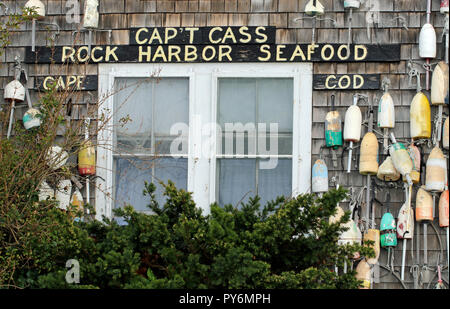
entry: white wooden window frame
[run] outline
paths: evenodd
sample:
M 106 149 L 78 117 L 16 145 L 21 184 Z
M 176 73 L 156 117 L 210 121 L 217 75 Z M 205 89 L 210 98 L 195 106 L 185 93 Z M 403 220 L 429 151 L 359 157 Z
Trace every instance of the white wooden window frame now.
M 162 78 L 167 77 L 182 77 L 189 78 L 189 125 L 188 170 L 187 190 L 193 193 L 193 197 L 198 206 L 202 208 L 205 214 L 209 213 L 210 204 L 216 201 L 216 164 L 217 160 L 216 145 L 216 133 L 214 125 L 207 136 L 201 134 L 201 129 L 208 124 L 217 123 L 218 87 L 218 79 L 227 77 L 240 78 L 292 78 L 294 83 L 293 92 L 293 133 L 292 166 L 292 188 L 293 196 L 310 191 L 311 183 L 311 140 L 312 118 L 312 63 L 239 63 L 223 64 L 217 63 L 185 64 L 99 64 L 99 127 L 97 153 L 97 175 L 95 195 L 96 218 L 100 220 L 104 216 L 111 218 L 113 206 L 113 153 L 111 148 L 113 144 L 114 98 L 111 94 L 114 88 L 114 78 L 143 78 L 155 75 Z M 202 154 L 202 147 L 206 138 L 209 142 L 212 150 L 208 155 Z M 102 122 L 102 118 L 109 121 Z

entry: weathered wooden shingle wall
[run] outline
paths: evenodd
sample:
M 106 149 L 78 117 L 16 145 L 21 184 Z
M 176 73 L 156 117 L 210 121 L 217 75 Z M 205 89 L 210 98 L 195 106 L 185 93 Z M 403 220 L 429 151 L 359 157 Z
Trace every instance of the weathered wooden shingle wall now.
M 128 31 L 129 27 L 152 26 L 265 26 L 277 26 L 277 43 L 310 43 L 312 36 L 312 23 L 310 19 L 294 20 L 305 17 L 304 10 L 307 0 L 179 0 L 175 1 L 161 0 L 100 0 L 100 28 L 112 30 L 110 40 L 107 32 L 99 32 L 94 35 L 96 44 L 128 44 Z M 371 40 L 367 37 L 366 22 L 366 11 L 354 11 L 353 16 L 353 43 L 401 43 L 401 61 L 397 63 L 364 63 L 314 64 L 314 73 L 379 73 L 391 80 L 390 92 L 395 101 L 397 122 L 394 132 L 398 139 L 409 139 L 409 107 L 416 88 L 408 86 L 407 63 L 409 59 L 421 62 L 418 55 L 418 39 L 420 28 L 426 20 L 426 0 L 378 0 L 380 21 L 377 29 L 373 29 Z M 313 138 L 313 163 L 318 157 L 320 148 L 324 143 L 324 117 L 327 112 L 331 94 L 336 94 L 336 103 L 343 118 L 346 109 L 351 103 L 354 92 L 346 91 L 337 92 L 315 91 L 313 95 L 313 122 L 311 126 Z M 348 13 L 343 10 L 342 0 L 321 0 L 327 13 L 322 17 L 335 19 L 335 25 L 328 20 L 317 22 L 316 41 L 330 43 L 346 43 L 348 34 L 347 23 Z M 62 30 L 54 43 L 58 45 L 71 45 L 76 37 L 86 44 L 85 34 L 74 36 L 73 31 L 80 25 L 68 23 L 65 15 L 68 10 L 65 0 L 45 0 L 48 15 L 45 21 L 57 23 Z M 31 25 L 28 24 L 15 33 L 12 39 L 12 45 L 1 58 L 0 75 L 0 89 L 11 80 L 14 57 L 18 55 L 24 60 L 24 47 L 31 43 Z M 338 167 L 334 168 L 329 154 L 326 149 L 324 153 L 330 172 L 330 177 L 339 176 L 341 186 L 360 188 L 365 185 L 365 178 L 357 172 L 357 159 L 353 165 L 354 171 L 350 174 L 343 173 L 346 163 L 346 153 L 343 167 L 338 153 Z M 436 29 L 438 40 L 438 58 L 442 59 L 443 50 L 441 42 L 445 16 L 439 13 L 439 0 L 432 0 L 432 11 L 431 20 Z M 56 65 L 29 65 L 27 68 L 31 77 L 29 86 L 32 87 L 34 77 L 61 73 L 61 67 Z M 433 229 L 429 228 L 428 244 L 429 248 L 429 264 L 435 267 L 440 246 Z M 404 195 L 402 189 L 391 189 L 391 211 L 396 215 L 404 200 Z M 381 270 L 381 283 L 375 286 L 379 288 L 399 288 L 400 286 L 393 277 Z M 69 66 L 69 72 L 92 74 L 97 74 L 97 65 Z M 48 32 L 40 30 L 37 36 L 37 45 L 50 44 Z M 13 11 L 20 8 L 27 0 L 10 1 L 4 1 Z M 408 250 L 406 278 L 409 285 L 413 282 L 408 268 L 414 263 Z M 75 102 L 80 104 L 80 113 L 74 117 L 82 118 L 85 112 L 84 105 L 87 95 Z M 395 265 L 399 266 L 401 262 L 401 243 L 395 253 Z M 380 91 L 365 91 L 371 101 L 380 96 Z M 383 202 L 386 189 L 379 189 L 376 197 Z M 380 260 L 381 265 L 386 265 L 386 252 L 383 248 Z M 378 221 L 385 210 L 384 206 L 376 209 Z M 443 244 L 445 251 L 445 240 L 444 231 L 439 229 Z M 400 22 L 399 17 L 403 17 L 406 21 L 407 31 Z M 363 114 L 367 110 L 367 106 L 362 106 Z M 424 152 L 428 154 L 431 150 L 425 147 Z M 436 109 L 432 108 L 432 117 L 436 113 Z M 415 65 L 423 73 L 423 67 Z M 424 87 L 424 75 L 421 83 Z M 20 111 L 16 117 L 22 117 Z M 356 150 L 355 159 L 359 155 Z M 32 96 L 38 95 L 33 91 Z

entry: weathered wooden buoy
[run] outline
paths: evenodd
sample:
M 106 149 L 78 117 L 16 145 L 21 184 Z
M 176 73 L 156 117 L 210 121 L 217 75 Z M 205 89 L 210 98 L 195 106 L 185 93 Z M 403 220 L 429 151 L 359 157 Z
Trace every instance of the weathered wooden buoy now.
M 72 185 L 71 180 L 62 180 L 58 182 L 55 195 L 56 200 L 59 202 L 59 208 L 64 210 L 68 210 L 67 209 L 70 204 L 71 197 Z
M 436 33 L 434 28 L 430 23 L 426 23 L 421 29 L 419 36 L 419 56 L 422 58 L 435 58 L 436 56 Z
M 326 164 L 322 159 L 318 159 L 315 163 L 312 170 L 312 192 L 315 193 L 320 193 L 327 192 L 328 190 L 328 170 Z
M 443 128 L 443 148 L 448 150 L 449 148 L 450 141 L 449 140 L 449 117 L 447 117 L 444 123 Z
M 319 16 L 324 14 L 324 6 L 317 0 L 311 0 L 306 4 L 305 9 L 306 16 L 307 15 L 312 16 Z
M 449 227 L 449 191 L 448 189 L 441 193 L 441 194 L 439 202 L 439 223 L 440 227 Z
M 45 10 L 45 6 L 43 2 L 39 0 L 29 0 L 24 6 L 24 8 L 30 9 L 34 9 L 37 15 L 39 15 L 35 18 L 39 19 L 43 19 L 44 18 L 46 14 Z
M 38 198 L 39 196 L 39 201 L 44 201 L 48 199 L 52 199 L 55 197 L 55 193 L 54 189 L 50 187 L 46 181 L 43 181 L 39 187 L 39 191 Z
M 96 173 L 96 158 L 95 147 L 93 146 L 91 141 L 88 140 L 84 142 L 84 143 L 80 149 L 79 153 L 78 154 L 78 170 L 80 175 L 84 176 L 95 175 Z
M 41 115 L 40 111 L 34 108 L 31 108 L 24 114 L 23 119 L 24 128 L 28 130 L 36 127 L 39 127 L 41 124 Z
M 360 174 L 365 175 L 376 175 L 378 171 L 378 141 L 376 136 L 373 132 L 368 132 L 364 137 L 361 143 L 360 163 L 359 168 Z
M 381 247 L 385 248 L 388 247 L 393 247 L 397 246 L 397 237 L 396 224 L 395 220 L 393 216 L 390 212 L 388 212 L 383 215 L 380 226 L 380 243 Z
M 344 132 L 344 140 L 348 142 L 359 142 L 361 138 L 362 116 L 360 108 L 356 105 L 351 105 L 347 110 L 345 115 Z
M 433 200 L 431 194 L 425 190 L 426 189 L 422 186 L 418 191 L 416 197 L 416 221 L 419 222 L 426 221 L 424 222 L 433 221 Z
M 431 111 L 429 102 L 426 96 L 423 92 L 418 92 L 414 97 L 411 104 L 410 111 L 410 128 L 411 138 L 416 139 L 427 139 L 431 137 Z
M 342 121 L 341 117 L 339 113 L 335 108 L 335 97 L 333 94 L 331 97 L 331 111 L 327 113 L 325 120 L 325 134 L 326 146 L 336 148 L 343 145 L 342 128 Z
M 356 8 L 356 9 L 360 8 L 361 1 L 359 0 L 346 0 L 342 1 L 344 2 L 344 8 L 347 9 L 352 8 Z
M 99 4 L 98 0 L 86 0 L 84 14 L 83 27 L 87 29 L 94 29 L 98 28 L 99 20 L 99 15 L 98 8 Z
M 397 238 L 400 239 L 412 239 L 414 234 L 414 211 L 406 201 L 402 206 L 399 212 L 399 214 L 397 220 Z
M 448 14 L 449 12 L 449 0 L 441 0 L 440 8 L 440 12 L 443 14 Z
M 371 285 L 371 271 L 369 263 L 364 259 L 359 262 L 359 263 L 356 269 L 356 279 L 362 281 L 362 287 L 359 288 L 361 289 L 370 289 Z
M 370 265 L 375 265 L 378 261 L 380 253 L 380 231 L 376 229 L 369 229 L 365 235 L 364 236 L 363 240 L 366 241 L 373 241 L 374 243 L 371 247 L 374 249 L 375 253 L 375 257 L 373 258 L 368 258 L 367 261 Z
M 394 103 L 392 97 L 389 93 L 390 92 L 385 92 L 387 93 L 384 93 L 379 102 L 378 111 L 378 127 L 383 128 L 391 128 L 391 129 L 395 127 L 395 110 Z
M 4 93 L 4 99 L 7 101 L 23 102 L 25 98 L 25 90 L 24 86 L 17 80 L 15 79 L 9 83 L 5 86 Z
M 81 193 L 78 188 L 77 188 L 72 195 L 70 203 L 71 205 L 75 206 L 78 210 L 82 210 L 84 206 L 83 197 Z
M 421 160 L 420 151 L 416 145 L 412 144 L 407 149 L 411 159 L 413 163 L 413 168 L 410 174 L 411 179 L 414 184 L 416 184 L 420 182 L 420 174 Z M 405 178 L 404 176 L 402 181 L 407 182 L 406 176 Z
M 448 94 L 449 88 L 449 67 L 444 61 L 440 61 L 433 71 L 432 79 L 431 92 L 431 101 L 432 105 L 444 105 Z
M 393 143 L 389 149 L 390 155 L 395 168 L 400 174 L 406 178 L 408 183 L 412 184 L 411 176 L 410 175 L 413 168 L 413 163 L 409 154 L 405 147 L 402 143 L 397 143 L 395 137 L 391 132 L 391 139 Z
M 394 182 L 400 179 L 401 175 L 400 174 L 395 168 L 392 162 L 392 160 L 390 156 L 388 156 L 384 162 L 380 165 L 377 174 L 377 178 L 381 180 L 390 182 Z
M 68 159 L 68 153 L 58 146 L 53 146 L 49 151 L 46 158 L 48 166 L 52 168 L 53 170 L 57 170 L 65 165 Z
M 447 166 L 446 160 L 442 151 L 437 145 L 431 152 L 426 163 L 426 190 L 432 192 L 440 192 L 444 191 L 446 182 Z

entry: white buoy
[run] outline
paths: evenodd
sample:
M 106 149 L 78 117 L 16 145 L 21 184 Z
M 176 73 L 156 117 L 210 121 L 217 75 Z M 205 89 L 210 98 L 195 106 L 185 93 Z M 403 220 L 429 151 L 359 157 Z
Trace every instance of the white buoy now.
M 315 193 L 320 193 L 327 192 L 329 188 L 328 183 L 328 170 L 326 164 L 322 159 L 318 159 L 313 166 L 312 171 L 312 192 Z
M 48 166 L 52 168 L 53 170 L 57 170 L 65 165 L 68 159 L 68 153 L 58 146 L 52 146 L 47 155 L 47 162 Z
M 45 18 L 45 5 L 39 0 L 30 0 L 25 4 L 24 8 L 32 9 L 36 11 L 37 16 L 38 14 L 37 19 L 41 19 Z M 36 18 L 33 18 L 32 23 L 32 52 L 35 52 L 35 47 L 36 27 Z
M 39 201 L 44 201 L 48 199 L 53 199 L 55 196 L 55 190 L 49 186 L 47 182 L 43 181 L 39 187 Z
M 434 28 L 430 23 L 426 23 L 421 29 L 419 37 L 419 55 L 421 58 L 425 58 L 429 59 L 432 58 L 436 58 L 436 33 Z
M 350 173 L 353 147 L 353 143 L 359 142 L 361 138 L 362 118 L 362 114 L 360 109 L 357 105 L 358 100 L 358 96 L 354 94 L 353 99 L 353 105 L 348 108 L 345 115 L 344 132 L 344 140 L 350 142 L 350 148 L 349 153 L 347 173 Z
M 18 102 L 23 102 L 25 98 L 25 89 L 21 83 L 16 79 L 14 79 L 14 80 L 7 84 L 4 90 L 4 97 L 5 101 L 11 102 L 11 108 L 10 117 L 7 134 L 7 139 L 9 139 L 11 135 L 12 130 L 12 126 L 14 118 L 15 103 Z
M 59 208 L 64 210 L 68 210 L 67 209 L 70 204 L 71 197 L 72 185 L 71 180 L 62 180 L 58 183 L 55 195 L 56 200 L 59 201 Z

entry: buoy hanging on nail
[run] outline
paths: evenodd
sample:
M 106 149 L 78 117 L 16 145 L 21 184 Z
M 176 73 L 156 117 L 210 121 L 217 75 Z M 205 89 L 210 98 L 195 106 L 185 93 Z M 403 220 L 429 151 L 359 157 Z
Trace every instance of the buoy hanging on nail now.
M 342 121 L 341 117 L 339 113 L 335 108 L 335 97 L 333 94 L 331 97 L 331 111 L 327 113 L 325 120 L 325 134 L 326 146 L 336 148 L 343 145 L 342 128 Z
M 419 222 L 426 222 L 433 221 L 433 199 L 430 193 L 426 191 L 424 187 L 422 186 L 418 191 L 416 197 L 416 221 Z
M 306 5 L 305 7 L 305 11 L 306 15 L 311 16 L 319 16 L 324 14 L 324 7 L 320 2 L 319 0 L 310 0 Z
M 411 104 L 410 111 L 410 128 L 411 138 L 415 140 L 418 139 L 429 139 L 431 136 L 431 113 L 430 104 L 426 95 L 422 92 L 418 92 L 414 97 Z
M 83 210 L 84 205 L 83 198 L 82 194 L 81 193 L 78 188 L 77 188 L 72 195 L 71 199 L 70 204 L 74 206 L 79 210 Z
M 9 139 L 12 131 L 12 127 L 14 118 L 14 114 L 15 106 L 16 102 L 23 102 L 25 98 L 25 89 L 23 85 L 16 79 L 14 79 L 14 80 L 7 84 L 4 90 L 4 97 L 5 101 L 7 101 L 11 103 L 11 109 L 9 122 L 8 127 L 7 135 L 7 139 Z
M 325 163 L 322 159 L 318 159 L 315 163 L 312 170 L 312 192 L 315 193 L 320 193 L 327 192 L 329 187 L 328 186 L 328 171 L 327 167 Z
M 353 105 L 348 108 L 345 115 L 344 132 L 344 141 L 350 142 L 350 146 L 348 162 L 347 173 L 350 173 L 351 167 L 352 153 L 353 147 L 353 143 L 359 142 L 361 138 L 362 116 L 361 110 L 357 105 L 358 100 L 358 96 L 354 94 L 353 99 Z
M 59 208 L 64 210 L 68 210 L 67 209 L 70 204 L 72 188 L 72 185 L 71 180 L 62 180 L 58 182 L 55 195 L 56 200 L 59 201 Z
M 40 20 L 45 18 L 45 5 L 39 0 L 30 0 L 25 4 L 24 8 L 31 9 L 33 9 L 37 15 L 36 18 L 33 18 L 32 23 L 32 51 L 35 52 L 35 48 L 36 28 L 36 19 Z
M 446 104 L 446 99 L 448 94 L 449 88 L 449 67 L 445 62 L 441 61 L 436 66 L 433 72 L 432 78 L 431 93 L 431 101 L 432 105 L 442 105 Z
M 416 145 L 412 144 L 407 149 L 411 159 L 413 163 L 413 168 L 410 174 L 411 179 L 414 184 L 416 184 L 420 182 L 420 178 L 421 158 L 420 151 Z M 405 178 L 404 176 L 402 181 L 407 182 L 406 176 Z
M 447 117 L 444 123 L 443 128 L 443 148 L 447 150 L 449 150 L 450 139 L 449 136 L 449 117 Z
M 78 170 L 80 175 L 84 176 L 88 176 L 95 175 L 96 173 L 96 155 L 95 148 L 90 140 L 87 140 L 83 142 L 83 143 L 78 154 Z
M 389 155 L 385 160 L 380 166 L 378 170 L 377 177 L 377 178 L 381 180 L 390 182 L 394 182 L 400 179 L 401 175 L 400 174 L 395 168 L 392 162 L 392 159 Z
M 408 204 L 408 202 L 405 202 L 400 209 L 399 214 L 397 220 L 397 238 L 400 239 L 412 239 L 414 234 L 414 210 Z
M 397 239 L 396 222 L 393 216 L 390 212 L 386 212 L 383 216 L 381 220 L 380 229 L 380 241 L 381 247 L 385 248 L 389 247 L 393 247 L 397 246 Z
M 433 192 L 440 192 L 444 191 L 447 178 L 447 165 L 446 160 L 442 151 L 439 147 L 435 146 L 431 152 L 426 163 L 426 190 Z
M 442 192 L 440 197 L 439 204 L 439 223 L 440 227 L 449 227 L 449 190 L 447 189 L 443 192 Z
M 33 128 L 38 127 L 41 125 L 41 117 L 42 115 L 39 110 L 35 109 L 36 108 L 31 108 L 24 114 L 23 118 L 23 122 L 25 129 L 29 130 Z
M 373 132 L 368 132 L 364 137 L 361 143 L 361 147 L 360 160 L 359 170 L 360 174 L 365 175 L 376 175 L 378 171 L 378 141 L 376 136 Z
M 378 111 L 378 127 L 382 128 L 391 129 L 395 127 L 395 110 L 394 103 L 392 97 L 389 93 L 390 92 L 385 92 L 387 93 L 384 93 L 379 102 Z
M 99 15 L 98 8 L 99 4 L 98 0 L 86 0 L 84 14 L 83 27 L 87 29 L 94 29 L 98 28 L 99 22 Z
M 359 288 L 361 289 L 370 289 L 371 285 L 371 271 L 369 263 L 364 259 L 359 262 L 359 263 L 356 269 L 356 279 L 362 281 L 362 287 Z
M 46 158 L 47 160 L 47 165 L 53 169 L 53 170 L 57 170 L 65 165 L 68 159 L 68 153 L 58 146 L 53 146 L 49 151 Z
M 436 58 L 436 33 L 434 28 L 430 23 L 426 23 L 421 29 L 419 36 L 419 56 L 422 58 Z

